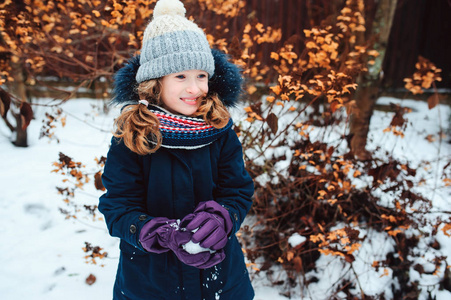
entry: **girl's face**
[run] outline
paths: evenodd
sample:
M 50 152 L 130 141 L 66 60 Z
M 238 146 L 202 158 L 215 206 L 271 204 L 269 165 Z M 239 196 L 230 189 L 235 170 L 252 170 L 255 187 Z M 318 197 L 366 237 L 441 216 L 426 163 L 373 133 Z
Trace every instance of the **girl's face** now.
M 160 94 L 163 107 L 173 113 L 180 114 L 187 116 L 193 115 L 197 110 L 200 105 L 200 97 L 206 95 L 208 92 L 208 73 L 201 70 L 189 70 L 171 74 L 164 76 L 161 80 L 161 92 Z

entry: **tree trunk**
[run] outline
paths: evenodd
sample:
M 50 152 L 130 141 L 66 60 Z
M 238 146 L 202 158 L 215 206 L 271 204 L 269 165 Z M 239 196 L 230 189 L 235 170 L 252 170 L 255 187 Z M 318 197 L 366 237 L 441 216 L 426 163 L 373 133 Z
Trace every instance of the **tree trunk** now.
M 25 78 L 23 70 L 19 64 L 12 63 L 12 74 L 14 81 L 12 85 L 15 96 L 26 103 L 27 95 L 25 82 Z M 15 118 L 16 122 L 15 134 L 16 132 L 15 141 L 13 141 L 14 146 L 23 147 L 28 147 L 27 138 L 27 130 L 23 128 L 23 122 L 18 108 L 18 112 L 13 114 Z
M 350 132 L 352 136 L 350 144 L 351 151 L 358 159 L 363 160 L 371 158 L 371 153 L 365 149 L 369 130 L 370 120 L 373 113 L 374 107 L 379 95 L 379 88 L 381 79 L 380 75 L 382 72 L 382 65 L 385 55 L 395 11 L 397 4 L 397 0 L 380 0 L 372 28 L 372 34 L 369 36 L 378 36 L 374 48 L 380 54 L 375 60 L 375 64 L 369 68 L 369 71 L 358 79 L 358 87 L 355 96 L 358 112 L 352 116 L 350 126 Z

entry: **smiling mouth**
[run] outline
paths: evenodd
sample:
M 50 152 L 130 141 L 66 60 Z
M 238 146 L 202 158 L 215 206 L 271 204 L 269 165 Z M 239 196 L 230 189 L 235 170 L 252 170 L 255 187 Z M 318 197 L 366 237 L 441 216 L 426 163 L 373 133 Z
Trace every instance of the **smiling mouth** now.
M 195 98 L 180 98 L 182 101 L 186 103 L 191 105 L 196 104 L 198 98 L 197 97 Z

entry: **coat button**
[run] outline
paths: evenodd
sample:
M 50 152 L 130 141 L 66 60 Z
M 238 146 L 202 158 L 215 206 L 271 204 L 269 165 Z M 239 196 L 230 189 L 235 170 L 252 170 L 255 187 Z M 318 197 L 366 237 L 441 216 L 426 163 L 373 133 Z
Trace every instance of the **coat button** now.
M 147 215 L 140 215 L 139 218 L 140 221 L 143 221 L 147 219 Z
M 235 220 L 238 221 L 238 218 L 236 213 L 234 213 Z
M 135 225 L 131 225 L 130 228 L 130 233 L 134 234 L 135 232 L 136 234 L 137 229 Z

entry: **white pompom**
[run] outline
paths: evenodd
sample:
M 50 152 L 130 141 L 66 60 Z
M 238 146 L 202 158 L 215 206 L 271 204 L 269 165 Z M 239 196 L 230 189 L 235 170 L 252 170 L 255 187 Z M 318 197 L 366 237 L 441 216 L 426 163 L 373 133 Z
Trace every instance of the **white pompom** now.
M 178 0 L 159 0 L 155 6 L 153 14 L 154 18 L 164 15 L 174 15 L 174 16 L 178 15 L 184 17 L 186 12 L 186 10 L 182 2 Z

